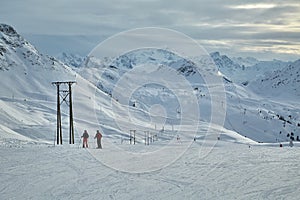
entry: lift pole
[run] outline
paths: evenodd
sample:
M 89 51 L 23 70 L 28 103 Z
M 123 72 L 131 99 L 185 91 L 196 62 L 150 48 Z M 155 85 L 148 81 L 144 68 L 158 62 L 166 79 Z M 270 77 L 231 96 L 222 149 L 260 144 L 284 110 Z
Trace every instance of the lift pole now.
M 70 116 L 69 123 L 70 123 L 69 128 L 69 142 L 70 144 L 74 144 L 74 133 L 73 116 L 72 97 L 72 92 L 71 87 L 73 83 L 77 83 L 74 81 L 66 81 L 62 82 L 52 82 L 52 84 L 57 86 L 57 144 L 62 144 L 62 133 L 61 114 L 61 106 L 63 103 L 64 101 L 69 107 L 69 118 Z M 61 90 L 60 85 L 68 85 L 68 90 Z M 61 102 L 60 97 L 62 97 L 62 101 Z M 69 97 L 68 99 L 67 101 L 67 97 Z

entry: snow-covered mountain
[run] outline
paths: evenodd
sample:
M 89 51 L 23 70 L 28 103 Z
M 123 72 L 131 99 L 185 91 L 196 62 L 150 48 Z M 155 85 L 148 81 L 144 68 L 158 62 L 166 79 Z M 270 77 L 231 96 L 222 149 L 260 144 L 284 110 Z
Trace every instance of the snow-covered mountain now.
M 299 98 L 300 96 L 300 60 L 296 60 L 298 61 L 293 62 L 282 68 L 272 72 L 270 72 L 265 76 L 261 78 L 258 79 L 249 86 L 257 93 L 263 96 L 278 98 L 286 99 L 287 100 L 290 98 Z
M 86 59 L 87 58 L 78 54 L 70 53 L 69 53 L 64 52 L 60 54 L 55 57 L 65 64 L 69 66 L 77 68 L 80 67 L 85 61 Z
M 288 105 L 283 100 L 280 102 L 273 102 L 271 98 L 267 98 L 246 86 L 225 80 L 238 80 L 236 79 L 256 81 L 257 77 L 266 77 L 268 69 L 272 74 L 272 63 L 277 69 L 285 62 L 277 61 L 263 62 L 259 61 L 255 65 L 244 68 L 235 63 L 228 57 L 215 52 L 212 57 L 221 72 L 228 72 L 225 77 L 224 82 L 226 90 L 227 102 L 227 116 L 225 122 L 225 127 L 257 141 L 266 142 L 284 141 L 289 139 L 285 136 L 291 132 L 298 132 L 298 126 L 299 114 L 296 114 L 299 110 L 296 99 L 288 99 L 294 102 L 294 106 Z M 123 75 L 133 70 L 138 66 L 143 64 L 167 66 L 174 69 L 185 77 L 198 92 L 197 96 L 202 114 L 202 120 L 209 121 L 211 114 L 210 95 L 206 85 L 200 75 L 196 75 L 195 64 L 165 50 L 142 49 L 136 51 L 130 52 L 115 59 L 111 58 L 107 58 L 103 61 L 96 58 L 90 58 L 85 67 L 79 72 L 88 80 L 89 80 L 99 88 L 110 95 L 114 98 L 119 99 L 112 94 L 115 86 Z M 131 105 L 138 105 L 139 108 L 149 111 L 154 102 L 164 106 L 168 114 L 175 115 L 178 108 L 178 104 L 169 102 L 176 102 L 171 92 L 160 87 L 146 85 L 133 93 L 130 102 Z M 285 120 L 289 115 L 293 115 L 293 122 L 287 126 L 280 116 L 284 116 Z M 168 73 L 161 76 L 169 77 Z M 205 59 L 198 58 L 204 63 Z M 134 79 L 142 78 L 137 75 Z M 282 87 L 278 92 L 285 90 Z M 165 97 L 164 101 L 161 97 Z
M 78 81 L 78 85 L 74 85 L 75 90 L 74 93 L 78 99 L 74 99 L 74 103 L 80 108 L 86 103 L 79 99 L 88 96 L 93 96 L 95 91 L 92 85 L 87 81 L 83 79 L 74 71 L 69 67 L 56 59 L 42 54 L 33 46 L 21 36 L 9 25 L 0 24 L 0 73 L 1 79 L 0 96 L 0 118 L 1 122 L 0 127 L 0 139 L 11 138 L 22 140 L 44 141 L 46 142 L 53 141 L 55 131 L 56 117 L 56 87 L 51 83 L 54 81 Z M 67 106 L 62 106 L 64 130 L 67 131 L 68 111 Z M 80 109 L 76 110 L 77 117 L 80 118 Z M 61 86 L 62 90 L 67 88 Z M 85 101 L 90 101 L 88 97 Z M 93 112 L 93 107 L 89 109 Z
M 281 69 L 291 63 L 278 60 L 266 61 L 260 61 L 254 58 L 249 57 L 247 58 L 230 58 L 226 55 L 222 55 L 218 52 L 210 54 L 219 70 L 226 76 L 230 78 L 234 82 L 238 84 L 242 84 L 247 85 L 249 82 L 254 81 L 258 78 L 264 77 L 277 70 Z
M 152 107 L 159 104 L 165 109 L 165 116 L 158 116 L 158 118 L 166 117 L 165 126 L 172 127 L 180 114 L 180 105 L 173 92 L 166 87 L 152 83 L 141 85 L 133 91 L 128 102 L 122 102 L 122 96 L 116 96 L 112 93 L 117 83 L 130 71 L 134 71 L 138 65 L 154 66 L 153 70 L 164 80 L 170 80 L 176 88 L 181 88 L 182 83 L 174 78 L 172 70 L 189 82 L 199 102 L 199 107 L 201 111 L 201 120 L 208 123 L 211 116 L 210 94 L 201 74 L 197 73 L 195 63 L 180 57 L 171 52 L 162 49 L 153 51 L 149 49 L 130 52 L 117 58 L 107 58 L 100 60 L 94 57 L 88 57 L 76 71 L 54 58 L 40 53 L 11 27 L 7 25 L 1 25 L 0 53 L 1 69 L 1 111 L 2 131 L 14 133 L 24 133 L 32 138 L 41 138 L 49 140 L 48 132 L 55 132 L 55 102 L 56 88 L 50 85 L 52 81 L 73 80 L 79 82 L 75 87 L 75 102 L 79 108 L 77 112 L 77 123 L 87 127 L 99 123 L 96 121 L 87 123 L 83 118 L 94 120 L 87 114 L 94 112 L 103 117 L 101 124 L 106 126 L 106 131 L 116 130 L 113 122 L 117 113 L 113 113 L 109 102 L 113 101 L 119 109 L 130 108 L 136 121 L 141 126 L 148 126 L 148 121 L 152 119 L 151 113 L 156 115 L 160 114 Z M 288 139 L 286 135 L 292 132 L 299 133 L 299 104 L 297 98 L 291 98 L 274 101 L 270 97 L 266 98 L 265 94 L 275 95 L 283 93 L 295 92 L 299 95 L 299 61 L 289 65 L 284 69 L 274 72 L 269 72 L 273 76 L 260 75 L 265 70 L 258 66 L 263 62 L 258 62 L 254 66 L 242 67 L 226 56 L 216 53 L 211 56 L 221 72 L 225 74 L 230 80 L 234 80 L 239 75 L 244 78 L 261 76 L 262 78 L 247 87 L 224 79 L 227 105 L 225 128 L 232 130 L 257 141 L 267 142 L 284 141 Z M 131 84 L 138 84 L 137 80 L 144 80 L 147 76 L 140 77 L 136 76 L 124 86 L 124 91 L 131 91 Z M 284 62 L 278 61 L 273 61 L 265 64 L 272 67 L 272 63 L 279 63 L 275 68 L 282 66 Z M 95 111 L 95 107 L 87 105 L 99 105 L 101 109 Z M 116 136 L 122 132 L 111 131 Z M 206 57 L 201 64 L 206 64 Z M 208 73 L 217 73 L 217 71 L 211 71 Z M 64 115 L 68 115 L 67 109 Z M 203 67 L 204 71 L 209 69 Z
M 148 110 L 140 108 L 130 109 L 134 116 L 130 123 L 122 114 L 114 111 L 110 105 L 114 101 L 114 108 L 118 110 L 128 109 L 128 105 L 118 102 L 95 87 L 91 80 L 85 79 L 71 68 L 54 58 L 42 54 L 22 37 L 11 27 L 7 25 L 1 24 L 0 34 L 1 62 L 2 69 L 0 70 L 1 82 L 0 94 L 1 92 L 0 107 L 1 130 L 0 133 L 1 143 L 6 143 L 7 139 L 16 139 L 20 141 L 26 140 L 50 142 L 54 141 L 56 129 L 56 100 L 57 88 L 51 84 L 54 81 L 76 81 L 73 87 L 74 118 L 77 137 L 84 129 L 93 130 L 101 127 L 107 138 L 119 138 L 127 135 L 128 130 L 139 127 L 145 129 L 154 131 L 154 126 L 149 127 L 149 119 L 153 118 L 152 114 Z M 63 132 L 68 132 L 68 107 L 62 104 L 63 126 Z M 121 131 L 115 123 L 115 119 L 122 120 L 126 127 Z M 96 68 L 92 68 L 86 67 L 89 76 L 97 75 Z M 64 140 L 67 140 L 68 134 L 64 134 Z M 101 124 L 98 120 L 97 116 L 101 116 Z M 67 88 L 61 87 L 60 90 L 67 90 Z M 168 140 L 174 136 L 167 136 Z M 169 127 L 164 130 L 168 131 Z M 153 99 L 152 103 L 156 101 Z
M 234 70 L 241 70 L 242 67 L 237 63 L 236 63 L 227 56 L 226 55 L 222 55 L 218 52 L 213 52 L 215 53 L 211 53 L 210 55 L 216 64 L 219 69 L 220 67 L 220 70 L 224 70 L 223 73 L 228 72 L 234 73 Z
M 234 82 L 238 84 L 242 84 L 246 85 L 255 80 L 259 78 L 268 77 L 270 73 L 283 68 L 292 63 L 290 62 L 281 61 L 275 59 L 271 61 L 260 61 L 255 58 L 251 57 L 241 58 L 243 57 L 235 57 L 231 58 L 225 55 L 221 55 L 220 52 L 215 52 L 210 54 L 211 58 L 214 62 L 219 71 L 227 78 Z M 132 55 L 121 56 L 116 60 L 114 65 L 123 67 L 127 68 L 131 68 L 138 63 L 157 63 L 161 64 L 179 66 L 190 65 L 184 59 L 180 59 L 166 50 L 161 50 L 155 53 L 151 52 L 143 51 L 140 56 L 137 52 L 130 54 Z M 74 68 L 86 67 L 85 65 L 88 58 L 77 54 L 67 53 L 64 52 L 56 57 L 60 60 L 65 64 Z M 106 62 L 107 64 L 112 61 L 112 58 L 106 58 L 105 64 Z M 186 66 L 184 70 L 188 73 L 187 66 Z M 203 60 L 203 58 L 199 58 L 201 63 Z
M 260 61 L 255 58 L 251 57 L 245 57 L 247 58 L 239 57 L 235 57 L 231 58 L 233 62 L 234 62 L 241 66 L 241 67 L 245 66 L 243 67 L 250 67 L 259 63 Z

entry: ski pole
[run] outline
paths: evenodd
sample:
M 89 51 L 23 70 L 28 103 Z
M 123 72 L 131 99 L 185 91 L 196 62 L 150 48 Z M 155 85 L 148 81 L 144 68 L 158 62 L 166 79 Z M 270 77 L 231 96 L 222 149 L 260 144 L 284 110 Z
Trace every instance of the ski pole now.
M 80 148 L 82 137 L 80 137 L 79 145 L 78 146 L 78 150 Z
M 54 141 L 53 145 L 55 148 L 56 136 L 56 132 L 54 132 Z

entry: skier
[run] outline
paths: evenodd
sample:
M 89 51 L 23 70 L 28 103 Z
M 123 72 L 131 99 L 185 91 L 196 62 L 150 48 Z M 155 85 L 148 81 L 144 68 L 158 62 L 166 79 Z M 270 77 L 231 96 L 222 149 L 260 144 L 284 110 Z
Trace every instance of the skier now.
M 180 137 L 181 136 L 177 135 L 177 140 L 180 144 L 181 142 Z
M 289 145 L 291 147 L 293 147 L 294 146 L 293 141 L 291 138 Z
M 82 136 L 80 137 L 83 138 L 83 148 L 88 148 L 88 141 L 89 135 L 87 131 L 88 130 L 84 130 L 84 132 Z
M 102 137 L 102 135 L 98 129 L 94 138 L 95 140 L 97 137 L 97 143 L 98 147 L 96 148 L 102 149 L 101 141 Z

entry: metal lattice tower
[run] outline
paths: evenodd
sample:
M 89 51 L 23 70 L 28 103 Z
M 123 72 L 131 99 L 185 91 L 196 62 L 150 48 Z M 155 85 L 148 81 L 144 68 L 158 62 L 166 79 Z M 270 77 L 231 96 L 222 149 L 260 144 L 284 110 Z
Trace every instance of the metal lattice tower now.
M 74 144 L 74 135 L 73 116 L 72 97 L 72 92 L 71 88 L 72 84 L 77 83 L 74 81 L 67 81 L 63 82 L 52 82 L 53 85 L 56 85 L 57 89 L 57 134 L 56 138 L 57 140 L 57 144 L 62 144 L 62 134 L 61 115 L 61 105 L 65 102 L 69 107 L 69 118 L 70 116 L 69 123 L 70 123 L 69 130 L 69 144 Z M 64 90 L 60 88 L 60 85 L 67 85 L 67 91 L 65 88 Z M 59 99 L 62 98 L 62 100 Z

